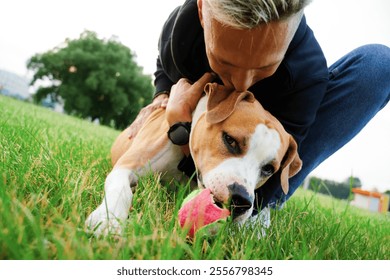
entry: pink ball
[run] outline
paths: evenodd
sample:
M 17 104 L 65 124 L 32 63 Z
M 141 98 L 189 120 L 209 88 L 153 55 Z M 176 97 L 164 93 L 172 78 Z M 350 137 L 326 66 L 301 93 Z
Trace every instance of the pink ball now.
M 213 198 L 209 189 L 204 189 L 202 190 L 197 190 L 191 193 L 184 201 L 181 208 L 178 213 L 180 226 L 184 229 L 188 231 L 188 236 L 193 237 L 198 230 L 207 225 L 226 218 L 230 215 L 230 210 L 218 207 L 214 202 Z

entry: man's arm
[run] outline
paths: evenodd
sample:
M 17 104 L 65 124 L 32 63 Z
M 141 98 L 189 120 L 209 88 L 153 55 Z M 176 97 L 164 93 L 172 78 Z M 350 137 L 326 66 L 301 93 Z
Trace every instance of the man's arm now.
M 162 108 L 166 108 L 168 101 L 168 94 L 160 94 L 153 99 L 152 103 L 148 105 L 142 109 L 141 110 L 134 121 L 129 127 L 129 131 L 128 138 L 130 139 L 135 137 L 142 126 L 151 113 L 155 110 L 162 107 Z
M 174 83 L 174 82 L 169 79 L 164 70 L 161 62 L 160 57 L 158 57 L 156 67 L 157 65 L 157 69 L 154 74 L 155 78 L 154 82 L 155 88 L 155 93 L 154 98 L 161 94 L 167 93 L 169 95 L 170 90 Z

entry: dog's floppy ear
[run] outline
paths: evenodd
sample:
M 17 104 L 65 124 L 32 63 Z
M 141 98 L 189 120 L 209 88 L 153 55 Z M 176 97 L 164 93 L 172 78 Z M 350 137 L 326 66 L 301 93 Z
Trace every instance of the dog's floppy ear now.
M 247 91 L 245 92 L 229 91 L 223 86 L 216 83 L 208 83 L 205 87 L 205 91 L 208 96 L 207 110 L 206 117 L 207 122 L 212 124 L 222 122 L 232 114 L 236 107 L 239 102 L 243 100 L 250 102 L 254 102 L 255 98 L 252 93 Z
M 284 193 L 287 194 L 289 189 L 289 178 L 292 177 L 297 174 L 300 170 L 302 166 L 302 162 L 298 154 L 297 149 L 297 144 L 296 142 L 290 134 L 289 139 L 289 146 L 281 164 L 281 185 Z

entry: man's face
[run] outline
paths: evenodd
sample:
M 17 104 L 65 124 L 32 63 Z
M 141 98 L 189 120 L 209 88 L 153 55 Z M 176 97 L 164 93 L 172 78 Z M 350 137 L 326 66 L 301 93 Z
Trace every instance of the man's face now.
M 199 13 L 200 18 L 204 31 L 206 50 L 207 55 L 211 69 L 219 76 L 226 87 L 240 91 L 245 91 L 255 83 L 274 74 L 282 61 L 289 45 L 299 24 L 301 16 L 300 14 L 295 15 L 285 20 L 261 25 L 253 29 L 246 29 L 240 30 L 225 25 L 214 19 L 206 1 L 198 1 Z

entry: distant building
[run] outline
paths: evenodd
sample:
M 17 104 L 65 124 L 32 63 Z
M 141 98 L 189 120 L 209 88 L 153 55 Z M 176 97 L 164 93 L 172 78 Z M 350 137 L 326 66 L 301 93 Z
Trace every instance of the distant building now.
M 353 188 L 352 191 L 355 194 L 354 199 L 351 203 L 351 205 L 353 205 L 357 207 L 369 210 L 373 212 L 387 212 L 389 208 L 389 196 L 378 192 L 373 192 L 362 190 L 359 188 Z
M 1 94 L 5 95 L 24 100 L 29 98 L 30 97 L 29 90 L 29 81 L 25 78 L 16 74 L 4 70 L 0 70 L 0 94 Z

